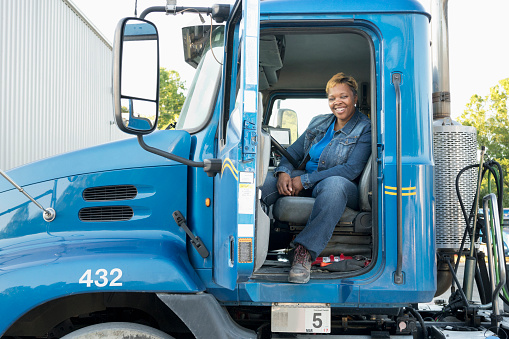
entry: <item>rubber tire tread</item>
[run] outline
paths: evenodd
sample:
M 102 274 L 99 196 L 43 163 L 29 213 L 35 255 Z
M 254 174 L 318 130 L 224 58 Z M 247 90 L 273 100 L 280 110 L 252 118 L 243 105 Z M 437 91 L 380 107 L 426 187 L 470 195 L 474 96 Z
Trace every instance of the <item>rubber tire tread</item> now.
M 173 339 L 173 337 L 157 329 L 144 325 L 134 323 L 122 322 L 109 322 L 88 326 L 72 332 L 61 338 L 64 339 L 102 339 L 106 338 L 121 339 Z

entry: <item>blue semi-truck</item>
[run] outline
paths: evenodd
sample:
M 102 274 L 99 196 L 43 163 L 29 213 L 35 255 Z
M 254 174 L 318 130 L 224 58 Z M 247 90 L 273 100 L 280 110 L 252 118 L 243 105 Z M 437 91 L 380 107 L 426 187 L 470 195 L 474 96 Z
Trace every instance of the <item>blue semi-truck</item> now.
M 438 227 L 440 195 L 436 177 L 443 178 L 436 156 L 444 143 L 434 144 L 434 133 L 452 131 L 446 138 L 472 134 L 471 129 L 450 122 L 448 116 L 433 111 L 448 110 L 448 89 L 434 87 L 447 78 L 447 63 L 432 61 L 430 29 L 431 15 L 416 1 L 239 0 L 236 4 L 207 7 L 179 6 L 171 1 L 165 6 L 147 8 L 139 17 L 122 19 L 117 28 L 114 48 L 113 97 L 117 127 L 137 137 L 57 156 L 10 170 L 0 184 L 0 332 L 6 338 L 96 338 L 100 337 L 179 338 L 258 338 L 307 337 L 313 333 L 352 339 L 359 335 L 381 338 L 472 337 L 494 334 L 504 323 L 495 303 L 480 305 L 460 299 L 440 310 L 418 307 L 449 288 L 455 275 L 449 270 L 448 261 L 459 247 L 453 233 L 451 244 L 438 241 L 439 233 L 457 228 L 462 236 L 465 226 L 446 225 L 446 231 Z M 268 208 L 260 203 L 260 186 L 314 115 L 326 113 L 325 84 L 332 75 L 341 71 L 353 76 L 359 84 L 358 109 L 372 120 L 372 155 L 358 181 L 360 194 L 359 209 L 345 212 L 306 284 L 288 284 L 290 241 L 305 225 L 313 198 L 289 197 Z M 217 23 L 182 29 L 185 60 L 197 70 L 175 130 L 156 131 L 159 95 L 159 39 L 157 27 L 145 19 L 158 14 L 210 15 Z M 444 157 L 466 166 L 476 162 L 474 130 L 474 158 L 460 154 L 453 144 Z M 344 259 L 362 264 L 333 271 L 326 262 Z M 438 22 L 447 16 L 438 12 Z

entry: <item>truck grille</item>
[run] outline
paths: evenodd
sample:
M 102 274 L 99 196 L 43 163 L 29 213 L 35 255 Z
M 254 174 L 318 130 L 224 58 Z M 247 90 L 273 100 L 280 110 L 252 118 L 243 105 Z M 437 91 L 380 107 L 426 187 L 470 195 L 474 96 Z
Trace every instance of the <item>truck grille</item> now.
M 133 211 L 131 207 L 127 206 L 101 206 L 97 207 L 90 207 L 84 208 L 79 211 L 79 220 L 86 222 L 102 222 L 121 221 L 125 221 L 130 220 L 133 216 Z
M 134 199 L 137 195 L 137 188 L 133 185 L 113 185 L 111 186 L 91 187 L 84 190 L 83 197 L 85 201 L 110 201 L 129 200 Z

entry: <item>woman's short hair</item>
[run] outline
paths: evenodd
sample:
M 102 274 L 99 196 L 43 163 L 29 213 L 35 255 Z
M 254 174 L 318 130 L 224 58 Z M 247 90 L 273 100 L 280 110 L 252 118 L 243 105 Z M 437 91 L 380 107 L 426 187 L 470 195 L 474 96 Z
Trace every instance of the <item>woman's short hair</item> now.
M 352 77 L 351 76 L 347 76 L 343 73 L 341 72 L 336 74 L 327 82 L 326 89 L 326 93 L 329 93 L 329 90 L 335 86 L 339 84 L 347 84 L 351 89 L 355 97 L 357 95 L 357 91 L 358 87 L 356 80 Z

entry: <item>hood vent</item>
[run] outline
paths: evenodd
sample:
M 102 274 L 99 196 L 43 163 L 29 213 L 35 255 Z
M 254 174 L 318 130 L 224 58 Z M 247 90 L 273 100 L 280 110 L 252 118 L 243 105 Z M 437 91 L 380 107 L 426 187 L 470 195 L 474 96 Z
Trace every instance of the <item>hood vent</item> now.
M 83 193 L 83 197 L 85 201 L 110 201 L 129 200 L 134 199 L 137 195 L 137 188 L 133 185 L 112 185 L 114 186 L 109 186 L 93 187 L 85 189 Z
M 130 220 L 133 216 L 133 211 L 131 207 L 127 206 L 101 206 L 97 207 L 90 207 L 84 208 L 79 211 L 79 220 L 86 222 L 104 222 L 121 221 L 125 221 Z

